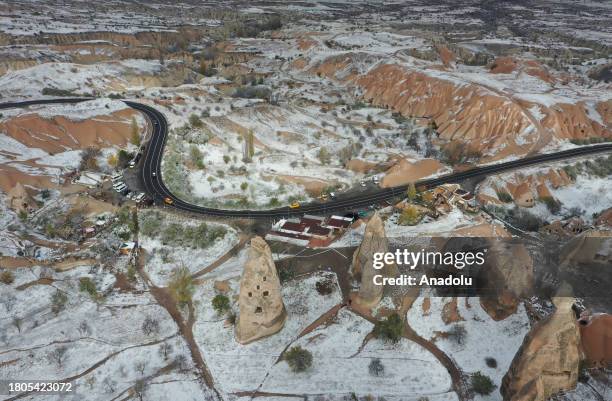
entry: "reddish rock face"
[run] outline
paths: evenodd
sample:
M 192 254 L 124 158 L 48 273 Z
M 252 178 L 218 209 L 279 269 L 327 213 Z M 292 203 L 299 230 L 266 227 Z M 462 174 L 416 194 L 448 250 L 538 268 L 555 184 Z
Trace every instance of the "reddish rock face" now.
M 599 226 L 603 226 L 612 227 L 612 208 L 609 208 L 600 214 L 596 221 L 596 225 Z
M 612 363 L 612 315 L 606 314 L 597 314 L 590 316 L 583 316 L 578 320 L 581 336 L 582 347 L 587 361 L 593 366 L 600 367 L 604 367 Z

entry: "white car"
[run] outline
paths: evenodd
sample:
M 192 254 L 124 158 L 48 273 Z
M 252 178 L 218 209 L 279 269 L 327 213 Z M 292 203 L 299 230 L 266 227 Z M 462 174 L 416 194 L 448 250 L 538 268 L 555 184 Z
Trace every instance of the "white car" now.
M 114 186 L 115 191 L 119 193 L 125 191 L 123 190 L 127 189 L 127 187 L 123 182 L 120 186 Z
M 143 200 L 146 195 L 146 194 L 142 192 L 140 193 L 135 197 L 135 201 L 138 203 L 142 201 L 143 201 Z
M 362 179 L 361 184 L 362 187 L 366 187 L 367 184 L 365 180 L 363 180 Z

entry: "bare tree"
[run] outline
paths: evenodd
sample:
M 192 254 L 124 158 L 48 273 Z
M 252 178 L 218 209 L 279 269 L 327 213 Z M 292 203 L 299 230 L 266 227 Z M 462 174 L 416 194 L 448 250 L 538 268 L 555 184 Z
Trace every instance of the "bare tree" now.
M 115 392 L 117 384 L 116 381 L 115 381 L 109 377 L 106 377 L 103 382 L 106 393 L 111 394 Z
M 87 379 L 86 377 L 85 381 L 88 386 L 90 390 L 92 390 L 94 385 L 96 381 L 96 379 L 94 375 L 89 375 L 91 376 L 87 376 Z
M 83 321 L 79 324 L 78 329 L 78 330 L 82 337 L 83 336 L 88 336 L 91 332 L 90 328 L 86 321 Z
M 144 321 L 142 325 L 142 329 L 144 334 L 148 336 L 149 336 L 153 334 L 158 334 L 159 330 L 159 322 L 155 319 L 149 316 L 147 316 Z
M 135 383 L 133 387 L 134 395 L 136 395 L 140 401 L 142 401 L 147 388 L 147 383 L 144 379 L 140 379 L 135 382 Z
M 67 355 L 66 354 L 68 349 L 66 346 L 62 345 L 57 347 L 52 351 L 47 354 L 47 357 L 50 363 L 54 363 L 61 369 L 65 360 Z
M 184 371 L 188 368 L 188 364 L 186 356 L 183 354 L 179 354 L 181 355 L 177 355 L 174 361 L 176 368 L 180 371 Z
M 139 375 L 144 375 L 144 371 L 146 370 L 146 362 L 142 360 L 141 361 L 137 361 L 134 366 L 135 370 L 141 374 Z
M 3 296 L 2 303 L 4 304 L 7 311 L 8 312 L 10 312 L 13 308 L 16 302 L 16 297 L 13 295 L 11 294 L 4 297 Z
M 170 354 L 172 353 L 173 349 L 172 345 L 169 343 L 165 342 L 160 345 L 159 351 L 159 355 L 166 361 L 168 360 Z
M 379 358 L 375 358 L 373 359 L 372 359 L 369 365 L 369 373 L 373 376 L 382 376 L 384 373 L 384 366 Z
M 464 340 L 467 333 L 466 329 L 462 325 L 456 324 L 449 330 L 447 334 L 449 339 L 454 341 L 458 344 L 462 344 Z

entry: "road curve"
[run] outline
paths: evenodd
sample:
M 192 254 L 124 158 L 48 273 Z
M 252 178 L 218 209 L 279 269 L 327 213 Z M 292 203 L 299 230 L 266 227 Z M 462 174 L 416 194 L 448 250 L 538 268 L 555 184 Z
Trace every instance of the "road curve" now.
M 343 213 L 383 202 L 402 195 L 407 191 L 407 185 L 381 189 L 365 194 L 350 195 L 326 202 L 313 202 L 294 209 L 287 207 L 265 210 L 228 210 L 211 208 L 190 204 L 173 195 L 163 181 L 161 175 L 161 161 L 168 133 L 168 123 L 163 114 L 151 106 L 131 101 L 123 101 L 126 105 L 145 114 L 152 124 L 152 134 L 141 163 L 141 173 L 146 192 L 156 203 L 162 203 L 165 197 L 173 200 L 171 207 L 188 212 L 211 216 L 241 218 L 275 218 L 313 214 Z M 486 176 L 528 166 L 600 153 L 612 152 L 612 143 L 584 146 L 568 150 L 525 158 L 486 166 L 476 167 L 463 171 L 429 179 L 421 180 L 415 183 L 418 187 L 431 188 L 446 183 L 460 182 L 467 179 Z M 44 104 L 73 104 L 93 99 L 89 98 L 60 98 L 4 103 L 0 104 L 0 109 L 15 108 Z

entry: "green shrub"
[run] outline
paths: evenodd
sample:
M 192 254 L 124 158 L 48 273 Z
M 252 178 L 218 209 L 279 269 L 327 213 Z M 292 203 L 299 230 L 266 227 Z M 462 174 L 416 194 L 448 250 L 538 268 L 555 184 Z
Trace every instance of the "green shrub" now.
M 513 199 L 512 197 L 507 191 L 503 190 L 498 190 L 496 193 L 499 200 L 505 203 L 509 203 L 513 201 Z
M 203 159 L 203 156 L 199 148 L 195 145 L 191 145 L 190 148 L 190 158 L 193 164 L 194 162 L 194 164 L 198 165 L 199 161 L 203 163 L 202 157 Z
M 286 352 L 283 359 L 286 361 L 293 372 L 302 372 L 306 370 L 312 366 L 313 357 L 311 352 L 299 346 L 294 346 Z
M 0 275 L 0 282 L 1 282 L 8 285 L 13 283 L 14 281 L 14 275 L 11 271 L 7 270 L 1 272 Z
M 390 315 L 383 320 L 376 322 L 373 333 L 375 337 L 383 340 L 388 342 L 395 343 L 400 341 L 403 330 L 403 323 L 400 316 L 396 313 Z
M 422 216 L 417 207 L 413 205 L 407 205 L 402 212 L 397 222 L 401 225 L 411 225 L 409 226 L 417 225 L 421 220 Z
M 189 271 L 185 266 L 176 268 L 172 271 L 168 288 L 173 299 L 180 305 L 185 305 L 191 302 L 194 290 L 193 280 Z
M 59 89 L 55 88 L 46 87 L 42 89 L 42 94 L 46 96 L 54 96 L 67 97 L 71 97 L 76 96 L 73 92 L 66 90 Z
M 204 125 L 203 124 L 200 118 L 195 114 L 191 114 L 189 117 L 189 123 L 192 127 L 196 128 L 200 128 Z
M 63 292 L 59 290 L 56 290 L 51 299 L 51 309 L 53 313 L 57 315 L 60 312 L 65 309 L 65 306 L 68 300 L 67 295 Z
M 92 299 L 93 299 L 97 298 L 98 294 L 96 286 L 94 282 L 88 277 L 83 277 L 79 279 L 79 289 L 81 292 L 85 292 L 89 294 Z
M 471 387 L 473 391 L 479 394 L 484 395 L 488 395 L 492 393 L 496 386 L 491 379 L 479 371 L 471 375 Z
M 554 214 L 558 214 L 560 212 L 561 208 L 561 203 L 552 197 L 548 196 L 544 197 L 543 196 L 540 200 L 546 204 L 546 206 L 550 213 Z
M 140 227 L 140 233 L 145 236 L 153 238 L 157 237 L 159 235 L 159 231 L 162 225 L 161 216 L 159 213 L 150 213 L 145 215 L 145 216 L 141 218 Z
M 228 297 L 224 295 L 218 294 L 212 300 L 212 305 L 215 310 L 217 314 L 221 315 L 226 312 L 230 309 L 230 301 Z

